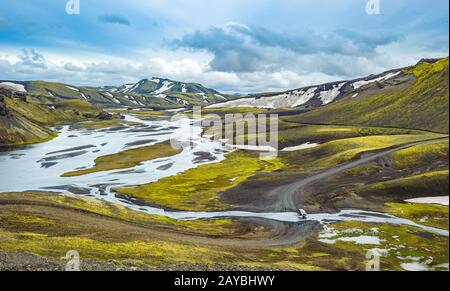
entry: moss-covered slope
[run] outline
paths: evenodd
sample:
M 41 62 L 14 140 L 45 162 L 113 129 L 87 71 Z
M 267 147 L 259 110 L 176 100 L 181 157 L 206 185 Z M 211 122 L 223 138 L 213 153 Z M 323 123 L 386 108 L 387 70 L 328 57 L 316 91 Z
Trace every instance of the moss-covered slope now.
M 290 120 L 299 122 L 354 125 L 381 126 L 427 130 L 444 133 L 448 133 L 449 115 L 448 107 L 449 103 L 448 79 L 449 75 L 448 67 L 449 59 L 445 58 L 437 61 L 433 60 L 424 60 L 410 69 L 404 70 L 405 82 L 388 88 L 381 87 L 367 91 L 356 98 L 348 97 L 337 102 L 301 115 Z
M 102 116 L 102 111 L 86 101 L 82 100 L 71 100 L 59 102 L 52 105 L 40 104 L 30 101 L 27 95 L 9 91 L 4 89 L 0 89 L 0 145 L 8 145 L 27 144 L 46 141 L 56 136 L 56 133 L 45 127 L 73 121 L 78 121 Z

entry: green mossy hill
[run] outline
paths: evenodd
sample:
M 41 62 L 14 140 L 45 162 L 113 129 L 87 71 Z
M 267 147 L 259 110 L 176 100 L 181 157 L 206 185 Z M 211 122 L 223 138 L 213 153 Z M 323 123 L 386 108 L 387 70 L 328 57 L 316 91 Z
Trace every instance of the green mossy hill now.
M 420 197 L 439 196 L 444 196 L 449 194 L 449 170 L 442 170 L 440 171 L 432 171 L 411 176 L 370 184 L 363 189 L 364 195 L 378 195 L 374 197 L 382 198 L 381 195 L 387 195 L 391 200 L 402 199 L 400 200 Z
M 448 80 L 449 76 L 448 65 L 449 59 L 445 58 L 437 61 L 422 61 L 414 67 L 403 71 L 404 76 L 409 77 L 410 81 L 397 85 L 370 91 L 357 98 L 345 98 L 340 101 L 298 116 L 292 120 L 298 122 L 355 125 L 361 125 L 404 128 L 427 130 L 443 133 L 449 133 L 449 91 Z
M 161 179 L 155 182 L 134 187 L 116 189 L 118 192 L 138 198 L 168 208 L 190 211 L 203 211 L 222 210 L 231 207 L 220 200 L 220 193 L 236 186 L 259 172 L 271 172 L 280 169 L 283 165 L 278 159 L 268 160 L 261 160 L 257 154 L 245 152 L 237 151 L 227 155 L 225 160 L 218 163 L 206 164 L 179 174 Z
M 447 230 L 449 229 L 449 209 L 447 206 L 430 204 L 403 203 L 402 203 L 388 203 L 387 205 L 389 208 L 389 212 L 396 216 L 406 218 L 412 220 L 417 223 L 424 225 Z
M 58 102 L 52 105 L 42 104 L 36 103 L 29 100 L 29 95 L 17 93 L 2 89 L 0 92 L 0 145 L 8 145 L 27 144 L 46 141 L 56 136 L 56 133 L 44 127 L 51 126 L 71 122 L 85 120 L 92 118 L 110 118 L 110 116 L 85 100 L 71 100 Z
M 442 165 L 448 167 L 449 151 L 449 140 L 432 141 L 431 142 L 418 145 L 398 151 L 391 155 L 391 159 L 393 163 L 394 168 L 397 169 L 416 168 L 422 166 L 429 166 L 433 164 L 438 163 Z
M 99 157 L 95 159 L 95 166 L 85 169 L 65 173 L 61 176 L 68 177 L 79 176 L 92 173 L 111 170 L 131 168 L 139 165 L 143 162 L 154 159 L 172 156 L 180 153 L 183 149 L 175 148 L 168 141 L 160 143 L 154 145 L 141 147 L 133 149 L 129 149 L 118 153 Z
M 7 254 L 31 253 L 42 257 L 61 258 L 65 256 L 68 250 L 78 250 L 82 259 L 81 270 L 86 266 L 83 261 L 89 260 L 113 262 L 120 266 L 133 266 L 154 269 L 194 269 L 196 264 L 213 267 L 219 265 L 228 266 L 228 270 L 235 270 L 236 265 L 251 268 L 294 270 L 365 270 L 367 251 L 376 249 L 384 252 L 381 258 L 381 270 L 404 270 L 402 264 L 417 259 L 431 270 L 445 269 L 445 265 L 448 261 L 448 237 L 439 236 L 411 226 L 368 223 L 352 221 L 331 224 L 316 237 L 307 238 L 299 243 L 283 247 L 267 246 L 252 243 L 256 240 L 268 238 L 271 240 L 281 234 L 263 231 L 265 225 L 251 224 L 227 219 L 213 220 L 179 221 L 163 217 L 138 212 L 107 202 L 67 195 L 46 194 L 48 193 L 0 193 L 0 251 Z M 400 209 L 405 210 L 402 215 L 409 218 L 422 220 L 430 209 L 414 206 L 396 204 L 391 206 L 394 214 Z M 433 208 L 432 214 L 436 216 L 432 223 L 448 223 L 448 210 L 441 208 Z M 230 238 L 234 240 L 234 244 L 222 244 Z M 0 270 L 6 267 L 0 263 Z

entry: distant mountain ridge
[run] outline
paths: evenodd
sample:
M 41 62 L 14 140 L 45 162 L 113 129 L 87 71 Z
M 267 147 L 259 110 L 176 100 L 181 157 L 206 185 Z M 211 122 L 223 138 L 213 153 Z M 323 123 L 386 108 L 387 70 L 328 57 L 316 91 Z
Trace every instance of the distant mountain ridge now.
M 195 93 L 216 94 L 221 95 L 217 90 L 207 88 L 200 84 L 194 83 L 188 83 L 162 78 L 154 77 L 150 79 L 143 79 L 136 83 L 128 84 L 123 85 L 117 88 L 110 89 L 110 91 L 117 92 L 127 93 L 148 94 L 178 93 Z
M 94 104 L 105 106 L 155 107 L 166 108 L 188 107 L 196 105 L 207 105 L 228 100 L 231 96 L 219 92 L 213 89 L 207 88 L 200 84 L 175 81 L 169 79 L 152 77 L 151 79 L 143 79 L 135 83 L 118 86 L 93 87 L 83 86 L 77 86 L 53 82 L 37 81 L 0 81 L 0 87 L 18 92 L 26 93 L 37 102 L 46 103 L 52 103 L 64 100 L 68 100 L 77 99 L 86 100 Z
M 337 101 L 349 95 L 355 98 L 362 92 L 369 88 L 373 88 L 373 86 L 386 86 L 390 85 L 394 86 L 408 81 L 411 76 L 403 73 L 414 66 L 401 68 L 389 70 L 382 73 L 365 77 L 349 80 L 338 81 L 322 84 L 303 87 L 280 92 L 262 93 L 252 94 L 248 96 L 234 100 L 215 104 L 208 106 L 210 108 L 250 107 L 271 109 L 287 107 L 301 107 L 314 108 L 324 106 Z M 418 63 L 435 63 L 441 59 L 423 59 Z
M 296 122 L 354 125 L 377 126 L 405 128 L 427 130 L 442 133 L 449 133 L 449 58 L 442 59 L 424 59 L 414 66 L 403 69 L 394 77 L 378 82 L 363 86 L 357 89 L 356 94 L 352 91 L 345 94 L 336 102 L 312 110 L 291 119 Z

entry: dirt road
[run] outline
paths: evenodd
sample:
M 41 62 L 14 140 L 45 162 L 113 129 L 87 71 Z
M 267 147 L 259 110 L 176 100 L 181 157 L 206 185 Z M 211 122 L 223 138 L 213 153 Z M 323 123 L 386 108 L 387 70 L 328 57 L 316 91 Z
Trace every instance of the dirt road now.
M 298 195 L 304 187 L 314 182 L 326 179 L 345 171 L 362 165 L 376 160 L 382 157 L 403 149 L 433 141 L 448 139 L 448 137 L 441 138 L 435 138 L 406 144 L 377 151 L 364 153 L 356 160 L 330 168 L 298 181 L 277 188 L 271 192 L 271 195 L 277 197 L 277 200 L 273 207 L 272 211 L 296 211 L 300 208 L 303 208 L 301 202 L 297 200 Z

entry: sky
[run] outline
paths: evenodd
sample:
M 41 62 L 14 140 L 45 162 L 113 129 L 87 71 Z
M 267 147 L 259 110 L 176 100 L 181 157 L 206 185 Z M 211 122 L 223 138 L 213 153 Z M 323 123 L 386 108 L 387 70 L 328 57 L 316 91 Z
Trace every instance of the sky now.
M 144 78 L 159 77 L 188 82 L 196 82 L 226 93 L 249 93 L 284 90 L 333 81 L 356 78 L 418 63 L 419 59 L 449 56 L 449 0 L 186 0 L 38 0 L 0 0 L 0 80 L 41 80 L 62 82 L 70 84 L 99 86 L 132 83 Z M 80 2 L 79 14 L 66 9 L 67 2 Z

